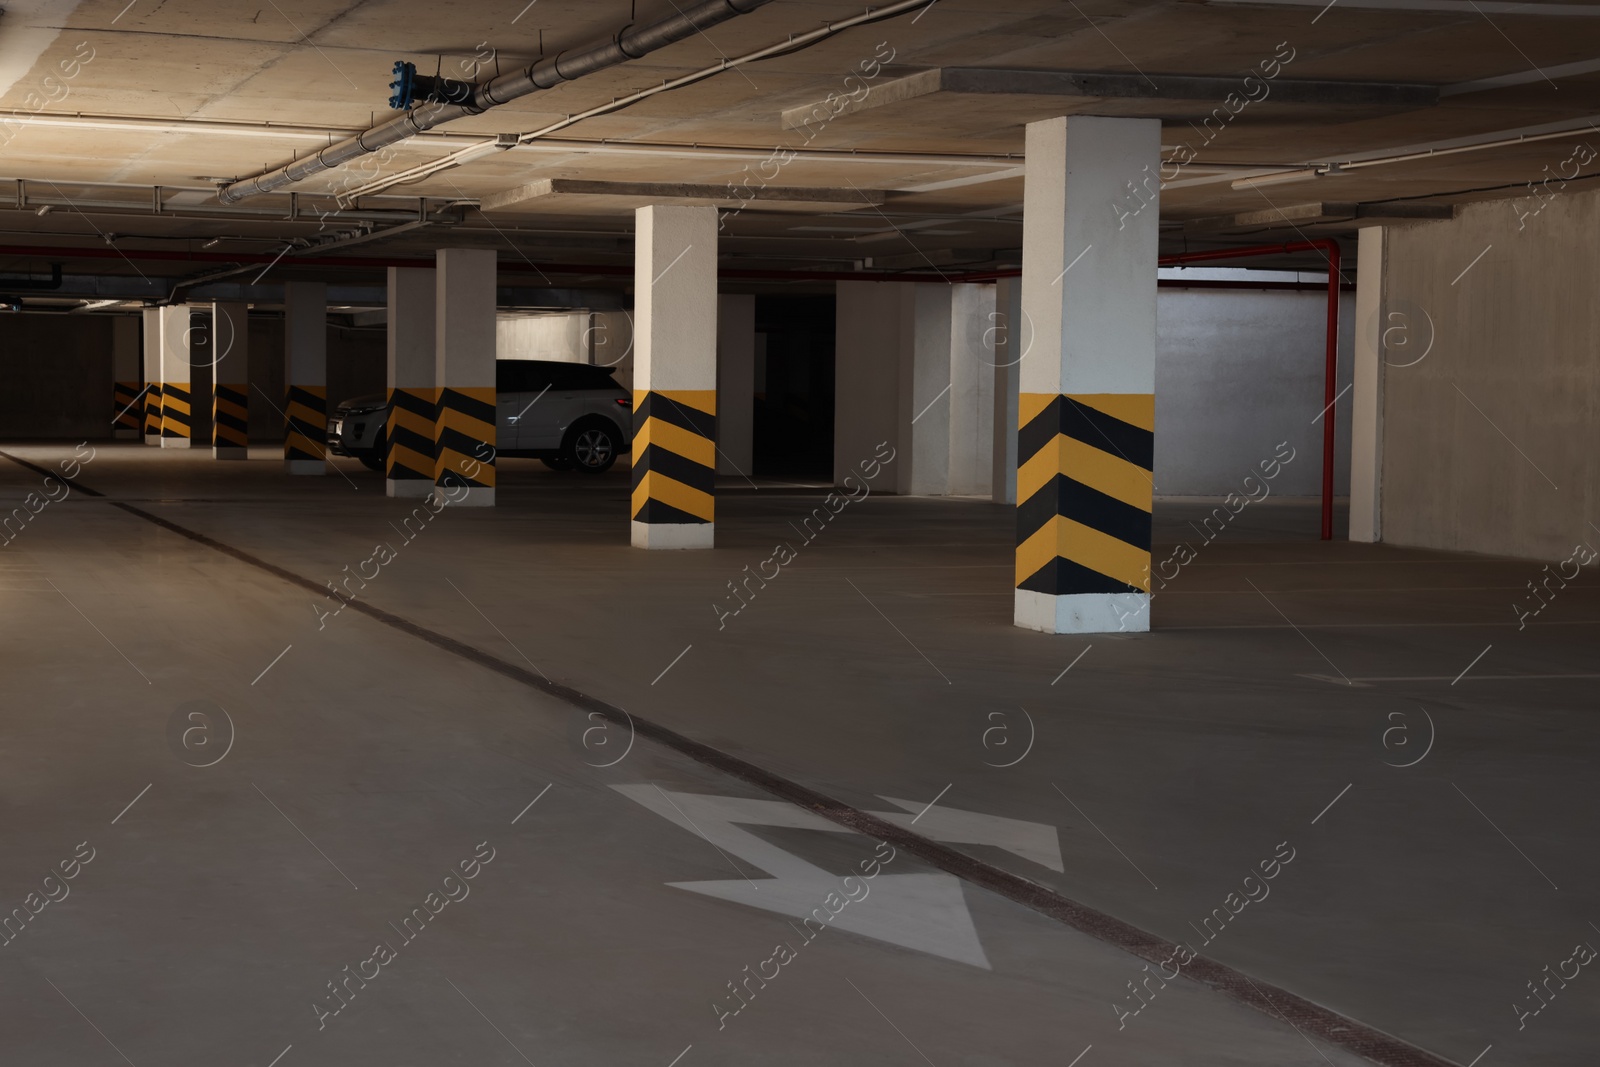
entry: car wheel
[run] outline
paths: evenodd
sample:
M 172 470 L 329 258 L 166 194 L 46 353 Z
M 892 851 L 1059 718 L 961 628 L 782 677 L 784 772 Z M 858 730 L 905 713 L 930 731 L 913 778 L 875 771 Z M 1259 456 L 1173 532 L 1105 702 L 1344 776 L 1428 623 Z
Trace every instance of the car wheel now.
M 569 435 L 562 452 L 562 458 L 582 473 L 597 474 L 608 470 L 615 461 L 622 444 L 620 436 L 610 425 L 597 421 L 578 425 Z
M 574 465 L 572 461 L 562 456 L 555 457 L 541 457 L 540 462 L 548 468 L 557 471 L 567 471 L 572 470 Z
M 384 462 L 382 456 L 375 452 L 363 452 L 357 455 L 358 459 L 366 468 L 375 472 L 383 472 L 384 468 Z

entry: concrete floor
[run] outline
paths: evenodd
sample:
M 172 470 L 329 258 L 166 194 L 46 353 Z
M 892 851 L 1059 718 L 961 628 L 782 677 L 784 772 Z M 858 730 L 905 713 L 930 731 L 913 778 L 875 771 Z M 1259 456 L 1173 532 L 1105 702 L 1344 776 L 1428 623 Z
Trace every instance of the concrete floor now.
M 730 481 L 720 498 L 716 551 L 652 554 L 628 548 L 626 472 L 588 480 L 506 460 L 495 510 L 447 509 L 409 543 L 392 526 L 412 510 L 354 463 L 323 479 L 288 479 L 268 449 L 232 465 L 189 453 L 100 444 L 78 480 L 107 495 L 50 502 L 0 552 L 5 657 L 3 906 L 39 909 L 0 954 L 4 1064 L 484 1065 L 551 1064 L 1321 1065 L 1364 1060 L 1188 977 L 1170 980 L 1136 1016 L 1127 984 L 1150 973 L 1122 947 L 899 851 L 874 887 L 811 943 L 794 927 L 875 845 L 732 777 L 474 662 L 350 609 L 324 619 L 307 590 L 111 505 L 118 500 L 316 582 L 341 578 L 387 542 L 395 555 L 359 593 L 363 602 L 561 682 L 863 811 L 904 811 L 911 830 L 1160 938 L 1201 943 L 1195 928 L 1274 853 L 1295 857 L 1201 954 L 1267 988 L 1286 991 L 1457 1064 L 1592 1064 L 1600 978 L 1548 979 L 1541 1011 L 1527 988 L 1600 936 L 1592 791 L 1600 590 L 1591 567 L 1520 630 L 1513 608 L 1546 573 L 1537 562 L 1315 541 L 1315 506 L 1272 501 L 1246 509 L 1208 546 L 1193 531 L 1204 504 L 1159 504 L 1156 559 L 1185 538 L 1199 553 L 1155 600 L 1153 634 L 1049 637 L 1010 626 L 1011 512 L 982 502 L 874 497 L 849 505 L 809 544 L 791 527 L 820 502 L 819 489 Z M 394 928 L 476 850 L 494 859 L 408 944 Z M 798 556 L 719 630 L 716 605 L 783 540 Z M 383 940 L 396 954 L 335 1016 L 329 983 L 361 967 Z M 781 943 L 794 955 L 736 1016 L 731 989 Z M 0 498 L 7 513 L 44 482 L 37 471 L 0 462 Z M 39 905 L 48 870 L 93 848 L 61 902 Z M 6 453 L 54 469 L 72 447 L 27 445 Z

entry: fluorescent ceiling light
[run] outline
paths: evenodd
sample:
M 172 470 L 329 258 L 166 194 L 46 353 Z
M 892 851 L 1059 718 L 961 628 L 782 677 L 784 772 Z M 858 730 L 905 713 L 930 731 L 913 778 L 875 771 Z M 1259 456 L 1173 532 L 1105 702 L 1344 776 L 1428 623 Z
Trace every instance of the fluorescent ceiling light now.
M 1231 188 L 1237 190 L 1297 182 L 1314 179 L 1322 176 L 1322 171 L 1312 168 L 1281 171 L 1247 177 L 1238 178 L 1232 181 Z

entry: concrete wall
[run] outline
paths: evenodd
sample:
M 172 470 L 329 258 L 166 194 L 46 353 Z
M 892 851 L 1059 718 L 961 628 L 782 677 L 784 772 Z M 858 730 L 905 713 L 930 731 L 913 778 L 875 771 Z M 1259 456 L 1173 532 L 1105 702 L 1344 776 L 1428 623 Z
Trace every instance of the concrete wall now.
M 498 359 L 533 359 L 585 363 L 590 361 L 589 312 L 538 315 L 502 313 L 497 316 L 496 354 Z
M 34 438 L 103 439 L 112 436 L 112 316 L 16 314 L 0 317 L 0 441 Z M 252 315 L 249 322 L 250 435 L 253 442 L 281 441 L 284 389 L 284 328 L 280 317 Z M 385 332 L 381 329 L 353 329 L 328 326 L 328 396 L 331 407 L 352 396 L 385 391 Z M 197 401 L 196 441 L 209 440 L 209 383 L 204 354 L 195 356 Z
M 112 326 L 108 317 L 26 314 L 0 314 L 0 439 L 54 438 L 89 439 L 110 438 L 112 427 Z
M 624 389 L 632 391 L 634 358 L 633 317 L 630 311 L 592 312 L 588 335 L 588 363 L 614 368 L 613 377 Z
M 1600 496 L 1600 306 L 1594 280 L 1600 276 L 1600 191 L 1556 192 L 1537 214 L 1538 200 L 1488 202 L 1465 207 L 1454 221 L 1389 230 L 1384 306 L 1385 322 L 1432 333 L 1432 350 L 1413 366 L 1392 355 L 1383 373 L 1382 534 L 1387 543 L 1564 560 L 1579 541 L 1600 544 L 1594 527 Z M 1567 154 L 1563 146 L 1551 152 L 1557 161 Z
M 1311 424 L 1324 407 L 1326 294 L 1317 292 L 1164 288 L 1158 292 L 1158 341 L 1156 371 L 1155 489 L 1158 496 L 1219 496 L 1238 490 L 1242 478 L 1273 453 L 1278 442 L 1288 441 L 1297 453 L 1273 484 L 1274 496 L 1320 496 L 1322 423 Z M 1335 495 L 1349 493 L 1350 397 L 1346 393 L 1337 406 Z M 1354 294 L 1342 295 L 1338 391 L 1351 382 Z
M 1324 406 L 1325 293 L 1172 288 L 1159 290 L 1155 480 L 1158 496 L 1221 496 L 1239 489 L 1241 480 L 1286 440 L 1297 450 L 1274 484 L 1276 495 L 1314 497 L 1321 493 L 1321 422 L 1313 423 Z M 838 284 L 835 476 L 840 477 L 879 440 L 890 440 L 909 461 L 896 463 L 896 492 L 988 495 L 992 482 L 995 286 L 848 282 Z M 1350 404 L 1347 394 L 1336 408 L 1336 494 L 1345 495 L 1349 482 Z M 1339 390 L 1352 380 L 1353 293 L 1342 297 Z M 1019 334 L 1017 359 L 1030 347 L 1026 323 Z M 928 404 L 948 384 L 946 398 Z M 913 431 L 909 421 L 923 411 Z

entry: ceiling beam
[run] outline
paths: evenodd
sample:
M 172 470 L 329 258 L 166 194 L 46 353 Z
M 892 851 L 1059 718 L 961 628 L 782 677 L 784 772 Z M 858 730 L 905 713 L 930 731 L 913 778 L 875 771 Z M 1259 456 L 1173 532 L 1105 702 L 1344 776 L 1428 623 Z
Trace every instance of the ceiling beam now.
M 1353 202 L 1310 202 L 1226 215 L 1184 220 L 1182 227 L 1185 235 L 1222 234 L 1237 232 L 1255 232 L 1289 226 L 1303 227 L 1310 225 L 1346 223 L 1358 221 L 1389 222 L 1446 220 L 1454 217 L 1454 208 L 1450 204 L 1407 202 L 1362 204 Z
M 1190 75 L 965 67 L 947 67 L 910 72 L 878 85 L 859 99 L 835 96 L 831 101 L 814 102 L 782 111 L 783 129 L 799 129 L 806 124 L 934 94 L 999 94 L 1101 99 L 1222 102 L 1230 95 L 1245 96 L 1244 78 Z M 1438 104 L 1439 86 L 1419 83 L 1283 79 L 1263 80 L 1269 88 L 1268 98 L 1281 102 L 1329 106 L 1369 106 L 1414 109 Z
M 480 209 L 485 212 L 523 206 L 544 199 L 557 199 L 563 207 L 576 206 L 582 211 L 582 202 L 587 201 L 595 208 L 622 211 L 657 202 L 684 202 L 738 208 L 755 203 L 767 208 L 798 207 L 819 210 L 845 209 L 882 206 L 886 198 L 883 192 L 874 190 L 763 185 L 757 180 L 742 184 L 736 189 L 731 182 L 723 185 L 653 182 L 627 182 L 569 179 L 542 179 L 481 198 Z

